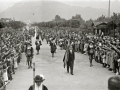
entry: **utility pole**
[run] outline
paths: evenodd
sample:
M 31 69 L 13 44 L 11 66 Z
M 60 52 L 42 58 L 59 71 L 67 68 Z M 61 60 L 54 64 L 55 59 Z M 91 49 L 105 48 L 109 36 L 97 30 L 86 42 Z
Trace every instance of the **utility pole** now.
M 108 11 L 108 18 L 110 18 L 110 0 L 109 0 Z
M 34 90 L 35 90 L 35 83 L 34 79 L 35 77 L 35 61 L 33 64 L 33 82 Z
M 34 82 L 35 74 L 35 60 L 36 58 L 34 56 L 33 61 L 33 90 L 35 90 L 35 80 Z
M 34 82 L 35 74 L 35 60 L 36 58 L 34 56 L 33 67 L 33 86 L 34 86 L 33 90 L 35 90 L 35 80 Z M 34 17 L 34 12 L 33 14 L 33 19 Z
M 33 23 L 34 21 L 34 12 L 33 14 Z
M 113 19 L 113 24 L 114 36 L 114 41 L 115 39 L 115 30 L 114 25 L 114 21 Z

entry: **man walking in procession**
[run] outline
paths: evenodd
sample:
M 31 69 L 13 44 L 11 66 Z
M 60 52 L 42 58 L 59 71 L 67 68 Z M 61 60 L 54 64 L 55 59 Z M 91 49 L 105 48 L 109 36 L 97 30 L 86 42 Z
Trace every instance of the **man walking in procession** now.
M 65 62 L 67 65 L 67 71 L 69 74 L 69 69 L 70 67 L 71 75 L 75 75 L 73 73 L 74 62 L 75 58 L 75 53 L 71 44 L 70 46 L 66 51 L 65 55 L 64 56 L 63 63 L 64 61 L 64 68 L 65 66 Z M 66 55 L 67 55 L 67 56 L 66 57 Z M 67 59 L 67 60 L 66 61 L 66 59 Z

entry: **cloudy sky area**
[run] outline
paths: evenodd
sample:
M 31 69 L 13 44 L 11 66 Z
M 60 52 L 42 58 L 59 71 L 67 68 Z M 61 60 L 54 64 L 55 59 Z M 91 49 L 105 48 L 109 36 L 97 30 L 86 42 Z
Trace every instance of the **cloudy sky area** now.
M 108 9 L 108 2 L 109 2 L 109 0 L 54 0 L 54 1 L 59 1 L 59 2 L 66 3 L 66 4 L 73 5 L 73 6 L 81 6 L 81 7 L 93 7 L 93 8 L 103 8 L 103 9 Z M 1 12 L 12 6 L 13 5 L 16 3 L 21 1 L 25 1 L 25 0 L 0 0 L 0 12 Z M 120 0 L 110 0 L 111 1 L 111 8 L 112 8 L 112 4 L 117 4 L 118 5 L 118 8 L 116 8 L 112 10 L 116 10 L 117 11 L 119 9 L 119 6 L 120 6 Z M 27 1 L 35 1 L 35 0 L 27 0 Z M 44 0 L 44 1 L 50 1 L 50 0 Z M 114 8 L 114 5 L 113 5 L 113 8 Z M 53 0 L 51 0 L 52 2 Z M 116 5 L 115 5 L 117 7 Z M 119 2 L 119 3 L 118 2 Z

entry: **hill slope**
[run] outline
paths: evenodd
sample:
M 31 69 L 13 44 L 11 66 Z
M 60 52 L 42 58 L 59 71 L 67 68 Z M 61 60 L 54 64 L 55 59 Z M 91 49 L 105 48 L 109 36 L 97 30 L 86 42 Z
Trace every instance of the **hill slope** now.
M 34 22 L 49 21 L 53 19 L 54 19 L 55 15 L 60 15 L 61 18 L 69 19 L 73 16 L 77 14 L 80 14 L 84 20 L 86 20 L 91 19 L 89 18 L 95 19 L 100 16 L 102 15 L 102 14 L 107 16 L 107 10 L 103 9 L 99 9 L 88 7 L 84 8 L 82 7 L 72 6 L 62 3 L 54 1 L 22 1 L 20 2 L 15 4 L 11 7 L 4 11 L 5 12 L 0 13 L 0 18 L 2 17 L 13 18 L 13 17 L 17 20 L 21 20 L 27 22 L 29 21 Z

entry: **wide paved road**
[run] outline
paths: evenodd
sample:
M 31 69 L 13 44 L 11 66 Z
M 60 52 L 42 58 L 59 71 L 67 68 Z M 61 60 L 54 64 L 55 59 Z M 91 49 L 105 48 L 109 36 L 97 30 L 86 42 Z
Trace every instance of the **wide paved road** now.
M 36 74 L 42 74 L 44 75 L 46 80 L 45 79 L 44 83 L 48 88 L 50 90 L 107 90 L 107 81 L 110 76 L 114 75 L 115 74 L 102 67 L 102 65 L 93 61 L 93 67 L 89 67 L 89 63 L 88 56 L 79 53 L 75 53 L 76 58 L 75 60 L 74 71 L 74 75 L 67 73 L 66 67 L 64 70 L 63 66 L 63 62 L 62 62 L 65 51 L 64 50 L 60 50 L 58 46 L 57 51 L 57 53 L 56 53 L 54 58 L 52 58 L 50 51 L 50 47 L 47 43 L 46 45 L 46 41 L 43 41 L 42 44 L 41 48 L 40 53 L 39 55 L 36 55 L 35 44 L 34 46 L 35 40 L 35 38 L 33 38 L 32 43 L 33 43 L 34 51 L 34 59 L 36 63 Z M 31 69 L 27 69 L 26 62 L 26 58 L 24 54 L 22 56 L 22 60 L 17 71 L 15 75 L 13 75 L 13 80 L 8 84 L 7 89 L 8 90 L 28 90 L 29 86 L 33 84 L 33 70 Z

